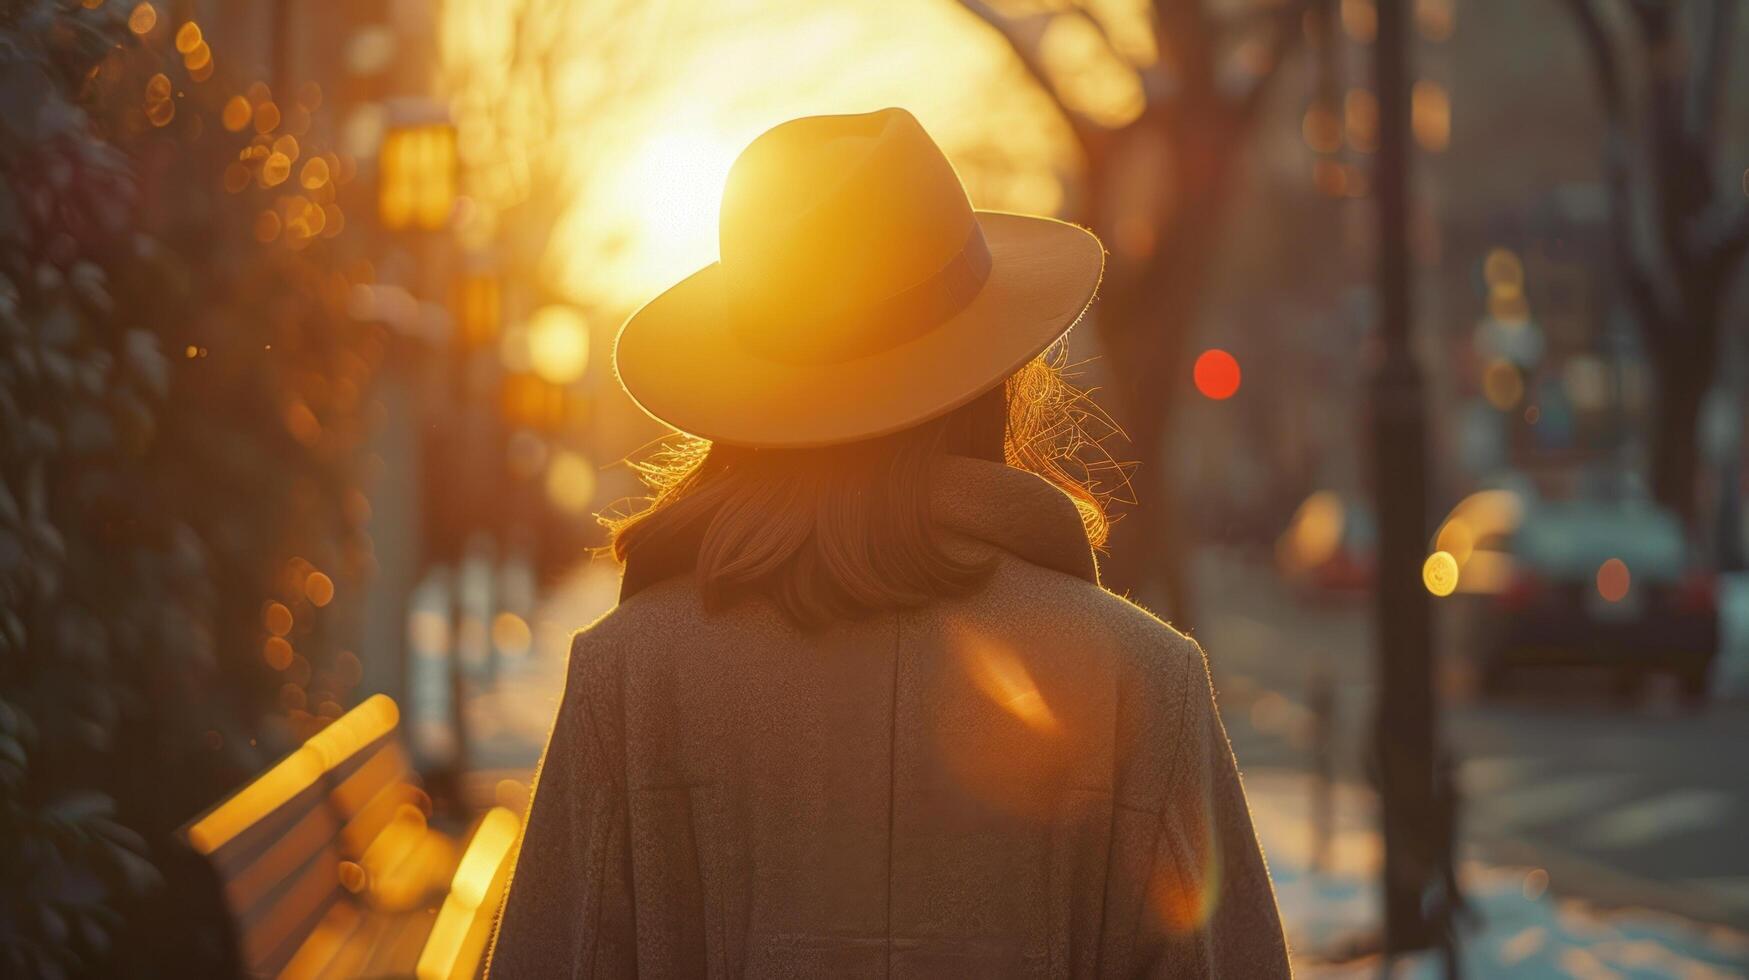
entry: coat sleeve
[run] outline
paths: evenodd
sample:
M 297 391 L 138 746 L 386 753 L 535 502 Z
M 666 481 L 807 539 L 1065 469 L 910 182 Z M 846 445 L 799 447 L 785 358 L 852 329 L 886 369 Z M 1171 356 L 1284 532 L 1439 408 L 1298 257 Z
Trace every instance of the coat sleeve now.
M 1182 978 L 1289 978 L 1287 947 L 1270 878 L 1255 833 L 1229 741 L 1217 713 L 1205 656 L 1193 643 L 1188 660 L 1183 734 L 1172 788 L 1160 818 L 1139 936 L 1148 961 L 1145 976 Z
M 574 639 L 563 698 L 537 774 L 525 829 L 488 958 L 487 975 L 494 980 L 635 976 L 635 942 L 619 689 L 609 658 L 591 646 L 587 631 Z

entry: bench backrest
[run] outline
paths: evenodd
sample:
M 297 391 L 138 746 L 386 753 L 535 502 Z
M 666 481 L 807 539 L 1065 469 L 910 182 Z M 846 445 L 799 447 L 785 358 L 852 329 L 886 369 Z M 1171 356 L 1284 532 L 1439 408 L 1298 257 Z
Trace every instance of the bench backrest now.
M 210 860 L 225 884 L 226 899 L 238 929 L 245 970 L 256 976 L 276 976 L 334 904 L 369 889 L 368 852 L 395 821 L 408 819 L 407 807 L 419 805 L 420 797 L 397 732 L 398 713 L 392 700 L 379 694 L 363 702 L 264 773 L 186 827 L 188 843 Z

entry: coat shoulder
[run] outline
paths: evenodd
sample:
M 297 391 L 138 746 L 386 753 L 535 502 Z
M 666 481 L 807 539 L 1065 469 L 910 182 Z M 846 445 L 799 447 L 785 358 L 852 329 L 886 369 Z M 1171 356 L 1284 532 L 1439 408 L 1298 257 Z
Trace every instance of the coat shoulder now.
M 660 648 L 656 638 L 673 635 L 679 622 L 698 619 L 698 611 L 686 607 L 698 605 L 695 593 L 678 582 L 669 582 L 644 590 L 627 600 L 620 602 L 592 622 L 572 633 L 569 654 L 569 674 L 573 681 L 580 679 L 599 681 L 622 670 L 629 659 L 634 660 L 645 650 Z
M 1084 641 L 1081 646 L 1102 649 L 1140 679 L 1177 686 L 1194 671 L 1206 671 L 1206 657 L 1200 644 L 1142 606 L 1089 581 L 1020 562 L 1013 562 L 991 583 L 990 599 L 1009 608 L 1008 614 L 1049 623 L 1049 635 Z

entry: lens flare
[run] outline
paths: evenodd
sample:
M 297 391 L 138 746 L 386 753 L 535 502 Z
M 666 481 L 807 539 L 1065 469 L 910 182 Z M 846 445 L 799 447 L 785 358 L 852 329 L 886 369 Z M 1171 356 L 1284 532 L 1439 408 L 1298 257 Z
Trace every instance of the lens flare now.
M 967 646 L 963 651 L 963 658 L 973 682 L 989 698 L 1029 727 L 1041 732 L 1048 732 L 1057 729 L 1057 720 L 1020 658 L 1013 652 L 993 643 L 986 642 Z

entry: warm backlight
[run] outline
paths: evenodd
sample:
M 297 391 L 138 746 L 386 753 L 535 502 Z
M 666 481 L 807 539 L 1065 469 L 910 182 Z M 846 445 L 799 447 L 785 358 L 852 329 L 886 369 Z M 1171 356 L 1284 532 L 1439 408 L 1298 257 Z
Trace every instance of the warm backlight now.
M 1239 389 L 1241 382 L 1241 373 L 1239 363 L 1230 353 L 1217 348 L 1204 351 L 1197 359 L 1194 366 L 1194 383 L 1201 394 L 1213 400 L 1224 400 L 1233 396 Z
M 724 185 L 740 147 L 704 129 L 684 129 L 659 132 L 628 156 L 623 169 L 613 181 L 615 201 L 630 211 L 636 234 L 636 247 L 647 258 L 650 268 L 641 271 L 669 283 L 717 258 L 717 220 Z

